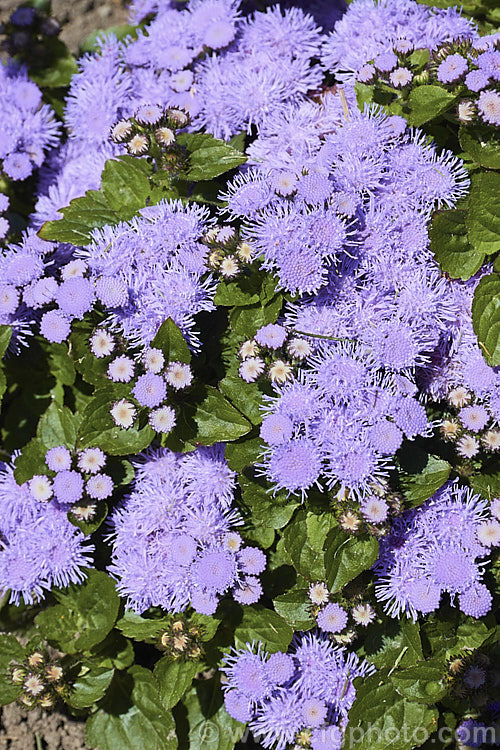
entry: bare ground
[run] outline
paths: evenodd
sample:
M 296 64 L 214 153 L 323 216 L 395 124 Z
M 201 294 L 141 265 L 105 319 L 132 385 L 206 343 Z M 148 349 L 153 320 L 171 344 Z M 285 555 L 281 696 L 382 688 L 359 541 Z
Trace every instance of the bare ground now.
M 53 14 L 63 27 L 60 37 L 73 52 L 77 52 L 80 44 L 85 40 L 88 35 L 98 29 L 104 29 L 127 22 L 127 12 L 124 0 L 52 0 L 52 8 Z M 0 0 L 0 21 L 5 21 L 13 10 L 21 4 L 19 0 Z

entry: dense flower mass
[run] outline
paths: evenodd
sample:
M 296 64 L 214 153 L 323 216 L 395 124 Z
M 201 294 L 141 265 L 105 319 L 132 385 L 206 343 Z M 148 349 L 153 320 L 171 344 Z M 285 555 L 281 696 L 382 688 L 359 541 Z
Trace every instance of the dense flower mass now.
M 161 748 L 211 740 L 214 726 L 229 750 L 245 738 L 245 723 L 259 746 L 273 750 L 340 750 L 354 744 L 408 748 L 435 743 L 434 731 L 454 727 L 457 748 L 500 744 L 489 732 L 500 722 L 500 704 L 487 695 L 498 688 L 498 636 L 494 614 L 499 589 L 500 503 L 499 149 L 495 129 L 500 123 L 500 35 L 495 4 L 471 0 L 464 9 L 436 8 L 411 0 L 284 0 L 280 5 L 254 0 L 134 0 L 127 25 L 89 38 L 76 59 L 66 47 L 45 2 L 22 7 L 0 22 L 0 372 L 0 431 L 5 462 L 0 469 L 0 698 L 47 710 L 60 700 L 72 714 L 89 710 L 87 744 L 113 748 L 119 735 L 140 747 L 146 716 Z M 128 696 L 125 713 L 114 701 L 119 694 Z
M 52 493 L 46 482 L 36 482 L 36 476 L 31 482 L 20 485 L 15 481 L 12 464 L 3 464 L 0 474 L 0 531 L 2 542 L 0 553 L 0 592 L 5 593 L 10 592 L 10 601 L 19 604 L 21 600 L 28 604 L 32 604 L 44 598 L 46 592 L 55 587 L 64 587 L 72 583 L 80 583 L 85 577 L 85 568 L 92 567 L 94 546 L 86 540 L 82 531 L 69 522 L 64 502 L 54 501 L 47 503 Z M 38 492 L 32 492 L 35 485 Z M 71 473 L 66 471 L 59 475 Z
M 316 632 L 296 634 L 288 651 L 269 654 L 251 644 L 226 656 L 222 670 L 228 681 L 224 684 L 226 708 L 229 714 L 239 721 L 248 723 L 254 735 L 264 748 L 273 747 L 280 750 L 293 743 L 301 733 L 310 737 L 310 746 L 315 750 L 326 748 L 340 750 L 343 737 L 342 729 L 356 693 L 353 682 L 356 677 L 369 675 L 374 668 L 345 649 L 334 646 L 326 636 Z
M 232 508 L 235 476 L 223 458 L 223 446 L 217 445 L 210 448 L 200 448 L 184 457 L 167 449 L 150 449 L 135 460 L 136 478 L 130 493 L 113 516 L 113 559 L 109 570 L 117 580 L 118 589 L 127 599 L 128 606 L 139 613 L 155 605 L 171 612 L 184 610 L 189 604 L 200 613 L 213 615 L 222 596 L 230 591 L 235 600 L 249 605 L 260 598 L 262 591 L 258 576 L 266 566 L 266 556 L 257 548 L 244 546 L 241 537 L 233 528 L 242 522 L 238 512 Z
M 424 48 L 434 49 L 444 42 L 450 42 L 459 37 L 468 40 L 476 40 L 478 36 L 475 24 L 462 16 L 457 8 L 452 7 L 444 9 L 430 8 L 419 4 L 413 0 L 354 0 L 346 14 L 337 23 L 334 29 L 324 42 L 321 60 L 325 69 L 335 73 L 343 80 L 354 80 L 366 64 L 374 60 L 379 70 L 384 71 L 395 69 L 397 60 L 393 53 L 394 46 L 404 52 Z
M 42 102 L 42 93 L 34 82 L 30 80 L 25 69 L 12 64 L 0 64 L 0 109 L 2 113 L 2 128 L 0 140 L 0 172 L 15 181 L 23 181 L 32 174 L 33 170 L 42 165 L 48 149 L 56 145 L 59 139 L 60 127 L 50 106 Z
M 438 609 L 443 592 L 449 593 L 452 603 L 457 603 L 464 613 L 476 618 L 484 616 L 491 608 L 492 596 L 482 579 L 484 561 L 493 547 L 500 545 L 500 524 L 488 511 L 488 502 L 464 488 L 449 484 L 440 490 L 420 508 L 408 511 L 394 522 L 390 534 L 381 541 L 380 555 L 375 567 L 378 579 L 376 586 L 377 598 L 384 603 L 389 614 L 395 618 L 404 612 L 416 619 L 418 614 L 427 614 Z
M 210 225 L 209 210 L 195 204 L 186 207 L 176 201 L 163 201 L 157 205 L 145 208 L 130 222 L 105 227 L 94 232 L 92 244 L 76 254 L 85 264 L 96 296 L 108 313 L 108 321 L 129 338 L 143 344 L 149 344 L 162 322 L 170 316 L 194 346 L 197 341 L 193 318 L 200 311 L 213 309 L 212 299 L 215 289 L 204 265 L 206 248 L 201 242 L 203 234 Z M 73 307 L 67 312 L 74 315 L 79 312 Z

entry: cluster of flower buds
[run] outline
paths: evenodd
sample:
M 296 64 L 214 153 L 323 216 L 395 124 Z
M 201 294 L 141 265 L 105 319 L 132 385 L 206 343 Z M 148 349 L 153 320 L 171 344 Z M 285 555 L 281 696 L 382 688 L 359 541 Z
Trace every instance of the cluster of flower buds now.
M 190 116 L 186 111 L 176 108 L 165 108 L 157 104 L 143 104 L 136 110 L 134 117 L 120 120 L 111 128 L 111 138 L 115 143 L 124 144 L 130 155 L 137 156 L 151 156 L 155 161 L 159 170 L 164 170 L 170 173 L 179 173 L 187 163 L 187 156 L 185 150 L 177 141 L 178 131 L 183 129 L 190 123 Z
M 478 403 L 473 395 L 465 387 L 456 387 L 448 395 L 448 403 L 454 412 L 440 423 L 440 431 L 444 440 L 454 443 L 457 452 L 463 459 L 473 459 L 480 456 L 480 453 L 494 453 L 500 449 L 500 430 L 495 427 L 497 420 L 490 404 L 484 404 Z
M 201 639 L 203 632 L 202 626 L 190 623 L 185 616 L 181 614 L 173 617 L 168 628 L 160 634 L 157 645 L 160 650 L 165 651 L 166 655 L 172 660 L 195 661 L 199 659 L 203 654 Z
M 460 97 L 457 107 L 457 117 L 460 122 L 467 123 L 479 119 L 484 124 L 496 126 L 500 124 L 500 39 L 492 37 L 478 40 L 473 43 L 467 40 L 462 40 L 442 45 L 430 53 L 425 50 L 414 51 L 412 43 L 404 39 L 399 40 L 392 51 L 383 53 L 361 68 L 358 75 L 358 80 L 363 83 L 378 83 L 407 93 L 411 87 L 429 83 L 443 87 Z
M 312 347 L 306 339 L 294 336 L 284 327 L 278 324 L 268 324 L 257 331 L 254 338 L 244 342 L 239 349 L 239 356 L 242 361 L 239 370 L 240 377 L 247 383 L 254 382 L 260 379 L 267 379 L 274 383 L 282 384 L 291 379 L 295 373 L 300 362 L 312 352 Z
M 106 456 L 100 448 L 90 447 L 73 454 L 67 447 L 60 445 L 49 449 L 45 456 L 45 462 L 47 466 L 47 474 L 36 474 L 28 483 L 29 492 L 34 499 L 40 502 L 47 502 L 53 498 L 61 505 L 70 507 L 71 514 L 79 521 L 89 522 L 94 517 L 97 507 L 96 502 L 109 498 L 113 494 L 114 485 L 111 476 L 101 471 L 106 462 Z
M 496 126 L 500 125 L 500 43 L 498 39 L 485 38 L 472 43 L 463 41 L 444 45 L 434 53 L 430 66 L 430 82 L 442 85 L 461 97 L 457 107 L 457 117 L 460 122 L 467 123 L 474 121 L 478 118 L 483 124 Z
M 333 602 L 326 583 L 321 581 L 310 584 L 308 591 L 308 596 L 311 602 L 311 613 L 320 629 L 331 634 L 333 639 L 338 643 L 344 645 L 352 642 L 356 636 L 356 632 L 352 626 L 348 626 L 349 614 L 355 625 L 366 627 L 375 620 L 376 614 L 371 605 L 357 597 L 351 602 L 343 601 L 343 606 L 337 602 Z
M 384 481 L 372 485 L 371 493 L 359 500 L 351 494 L 341 489 L 332 499 L 331 504 L 332 510 L 343 530 L 352 534 L 368 533 L 377 537 L 384 536 L 390 527 L 390 519 L 401 512 L 403 508 L 403 500 L 401 496 L 389 489 Z
M 9 206 L 9 199 L 7 195 L 0 193 L 0 239 L 4 239 L 7 235 L 9 231 L 9 223 L 7 219 L 3 215 L 7 210 Z
M 22 686 L 23 690 L 17 700 L 21 706 L 27 709 L 39 708 L 49 710 L 53 708 L 58 699 L 65 700 L 69 697 L 70 688 L 64 679 L 64 670 L 59 661 L 49 657 L 47 653 L 40 649 L 31 652 L 23 662 L 13 662 L 10 667 L 10 678 L 13 684 Z
M 397 41 L 392 50 L 379 54 L 373 61 L 362 66 L 358 73 L 357 78 L 359 82 L 367 84 L 377 82 L 383 83 L 396 89 L 405 89 L 414 79 L 416 72 L 420 70 L 422 66 L 420 56 L 414 53 L 414 46 L 411 41 L 402 37 Z
M 49 39 L 57 36 L 62 28 L 55 18 L 50 17 L 40 8 L 26 5 L 22 5 L 13 12 L 8 20 L 0 25 L 0 34 L 5 36 L 0 45 L 0 50 L 6 51 L 9 56 L 19 58 L 30 65 L 34 65 L 39 69 L 45 66 L 50 62 L 51 48 Z
M 238 233 L 232 226 L 213 226 L 204 235 L 202 242 L 208 249 L 207 267 L 223 279 L 231 280 L 247 271 L 253 259 L 253 252 L 251 247 L 246 241 L 241 241 Z
M 168 434 L 176 424 L 175 410 L 167 402 L 177 392 L 190 386 L 194 377 L 190 365 L 177 361 L 166 362 L 162 350 L 152 347 L 146 348 L 137 359 L 120 352 L 125 350 L 125 342 L 120 340 L 116 334 L 112 334 L 104 328 L 98 328 L 90 338 L 90 348 L 96 358 L 108 360 L 107 376 L 112 382 L 127 384 L 130 388 L 130 398 L 123 398 L 112 403 L 110 413 L 115 425 L 125 429 L 132 427 L 141 411 L 148 415 L 148 423 L 157 433 Z
M 466 700 L 475 708 L 480 708 L 486 705 L 488 701 L 488 696 L 494 694 L 500 684 L 500 671 L 498 667 L 498 651 L 494 654 L 489 655 L 483 652 L 469 650 L 458 653 L 450 658 L 447 666 L 446 681 L 454 697 L 459 700 Z

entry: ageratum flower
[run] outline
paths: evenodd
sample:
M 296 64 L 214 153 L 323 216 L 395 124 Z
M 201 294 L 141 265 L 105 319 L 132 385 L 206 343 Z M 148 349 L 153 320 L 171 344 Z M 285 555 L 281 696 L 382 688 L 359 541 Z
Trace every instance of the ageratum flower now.
M 448 592 L 453 604 L 458 596 L 458 605 L 463 612 L 474 617 L 480 617 L 488 613 L 493 598 L 482 580 L 483 561 L 489 554 L 491 545 L 486 543 L 488 536 L 486 529 L 491 522 L 487 501 L 474 494 L 472 490 L 460 487 L 455 483 L 448 483 L 429 500 L 418 508 L 406 512 L 395 521 L 388 536 L 380 540 L 380 555 L 374 567 L 377 576 L 376 595 L 390 616 L 397 617 L 403 612 L 415 620 L 420 613 L 426 614 L 438 608 L 443 593 Z M 500 545 L 500 533 L 491 535 L 491 544 Z
M 44 598 L 46 592 L 55 586 L 64 587 L 72 583 L 80 583 L 85 577 L 84 569 L 93 566 L 92 555 L 94 548 L 85 538 L 83 533 L 67 520 L 67 509 L 54 500 L 49 503 L 36 500 L 30 491 L 29 482 L 19 486 L 14 477 L 13 464 L 3 464 L 0 473 L 0 529 L 3 541 L 0 551 L 0 592 L 10 591 L 10 601 L 19 606 L 21 599 L 28 605 Z M 56 479 L 65 475 L 77 473 L 64 471 L 56 474 Z
M 113 297 L 106 323 L 123 331 L 126 337 L 144 346 L 150 343 L 161 323 L 170 316 L 178 326 L 193 347 L 198 341 L 194 327 L 194 316 L 200 311 L 213 309 L 214 283 L 206 275 L 204 261 L 207 248 L 199 241 L 210 224 L 208 210 L 195 204 L 184 205 L 179 201 L 164 201 L 154 206 L 145 208 L 128 223 L 121 223 L 94 231 L 92 243 L 84 249 L 76 251 L 76 255 L 88 264 L 92 281 L 101 286 L 105 280 L 108 290 L 113 286 L 121 292 Z
M 354 0 L 323 44 L 321 60 L 324 69 L 335 74 L 338 80 L 353 81 L 363 66 L 381 54 L 390 53 L 397 43 L 402 51 L 425 48 L 434 49 L 444 42 L 451 42 L 457 38 L 462 38 L 473 41 L 479 38 L 474 24 L 460 14 L 457 8 L 438 9 L 422 6 L 413 0 Z
M 122 506 L 113 516 L 113 554 L 110 572 L 117 580 L 117 588 L 127 599 L 128 606 L 138 613 L 154 605 L 171 612 L 183 610 L 190 604 L 196 611 L 209 615 L 215 611 L 221 597 L 232 592 L 237 601 L 248 605 L 257 601 L 262 591 L 257 575 L 265 568 L 265 556 L 257 549 L 240 546 L 239 538 L 232 530 L 235 524 L 241 523 L 238 513 L 231 509 L 235 476 L 223 458 L 223 445 L 200 449 L 185 455 L 175 453 L 167 449 L 148 450 L 134 461 L 137 471 L 131 493 L 126 497 Z
M 297 734 L 302 731 L 312 731 L 311 746 L 314 750 L 320 750 L 324 747 L 339 749 L 342 742 L 342 727 L 355 697 L 353 679 L 371 674 L 375 670 L 365 661 L 361 661 L 356 655 L 334 645 L 325 633 L 314 632 L 296 634 L 287 653 L 279 652 L 270 655 L 263 650 L 260 644 L 249 644 L 226 655 L 222 670 L 227 680 L 223 685 L 226 711 L 238 721 L 247 722 L 255 737 L 264 748 L 273 747 L 280 750 L 293 743 Z
M 31 175 L 34 169 L 41 166 L 48 150 L 56 145 L 59 139 L 60 127 L 49 104 L 42 103 L 42 92 L 28 77 L 27 71 L 11 62 L 0 65 L 0 109 L 2 113 L 2 129 L 0 137 L 0 172 L 13 181 L 22 181 Z

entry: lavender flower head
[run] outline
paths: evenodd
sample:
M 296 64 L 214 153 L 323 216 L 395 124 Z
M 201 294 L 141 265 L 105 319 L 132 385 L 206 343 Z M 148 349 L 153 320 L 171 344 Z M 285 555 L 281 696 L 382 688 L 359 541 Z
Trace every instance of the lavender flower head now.
M 403 612 L 416 620 L 418 614 L 426 614 L 438 609 L 443 592 L 447 592 L 454 604 L 457 597 L 460 609 L 466 614 L 476 618 L 484 616 L 490 609 L 492 601 L 491 593 L 482 581 L 484 558 L 488 556 L 491 546 L 500 544 L 500 526 L 492 519 L 488 510 L 488 502 L 473 494 L 472 490 L 461 487 L 456 483 L 448 483 L 420 507 L 406 512 L 394 523 L 388 536 L 381 539 L 379 558 L 374 567 L 378 580 L 376 584 L 376 596 L 390 616 L 397 617 Z
M 264 569 L 265 559 L 261 551 L 241 546 L 241 541 L 232 528 L 241 522 L 238 513 L 231 509 L 234 487 L 234 473 L 230 471 L 223 457 L 223 446 L 216 445 L 210 448 L 201 448 L 187 455 L 177 454 L 167 449 L 148 450 L 134 461 L 137 470 L 132 492 L 126 497 L 122 506 L 113 516 L 113 554 L 110 572 L 118 581 L 117 588 L 127 599 L 127 605 L 138 613 L 156 605 L 170 612 L 183 610 L 190 604 L 196 611 L 209 615 L 215 611 L 221 596 L 231 592 L 238 601 L 247 604 L 257 601 L 262 591 L 257 576 Z
M 2 132 L 0 136 L 0 171 L 13 181 L 22 181 L 31 175 L 33 170 L 41 166 L 48 150 L 56 145 L 59 139 L 59 127 L 51 107 L 42 102 L 42 94 L 38 87 L 28 77 L 26 70 L 11 63 L 0 65 L 0 108 L 2 112 Z
M 89 266 L 91 279 L 99 285 L 105 280 L 108 288 L 113 283 L 113 290 L 120 290 L 119 296 L 113 291 L 113 303 L 108 310 L 108 324 L 122 331 L 126 337 L 144 346 L 150 343 L 161 323 L 170 316 L 177 324 L 192 346 L 198 345 L 193 318 L 200 311 L 213 309 L 213 297 L 215 288 L 211 279 L 206 277 L 204 262 L 206 247 L 200 243 L 202 235 L 210 224 L 207 210 L 195 204 L 185 206 L 179 201 L 162 201 L 157 205 L 143 209 L 129 222 L 94 230 L 92 244 L 77 253 Z
M 14 468 L 12 464 L 4 464 L 0 470 L 0 528 L 3 540 L 0 552 L 0 592 L 10 591 L 10 601 L 18 605 L 21 599 L 29 605 L 44 598 L 46 591 L 50 591 L 54 586 L 62 587 L 81 582 L 85 577 L 85 569 L 93 565 L 92 553 L 94 548 L 85 538 L 83 533 L 68 521 L 66 509 L 54 501 L 48 503 L 35 500 L 29 489 L 29 482 L 19 486 L 14 477 Z
M 273 747 L 280 750 L 293 743 L 298 733 L 304 730 L 313 732 L 313 749 L 322 738 L 329 747 L 340 747 L 343 727 L 349 710 L 355 698 L 354 679 L 372 674 L 374 668 L 345 649 L 334 646 L 328 636 L 319 632 L 296 633 L 288 652 L 266 653 L 260 645 L 250 644 L 227 655 L 221 670 L 228 680 L 223 685 L 226 710 L 234 718 L 248 724 L 256 739 L 266 748 Z M 334 738 L 338 740 L 338 746 L 330 743 Z
M 403 40 L 410 49 L 428 48 L 432 50 L 444 42 L 451 42 L 458 37 L 473 41 L 479 38 L 474 24 L 466 18 L 455 8 L 448 8 L 444 10 L 422 6 L 413 0 L 354 0 L 323 44 L 321 61 L 324 68 L 336 74 L 337 79 L 351 82 L 356 79 L 359 70 L 379 55 L 391 52 L 394 46 Z

